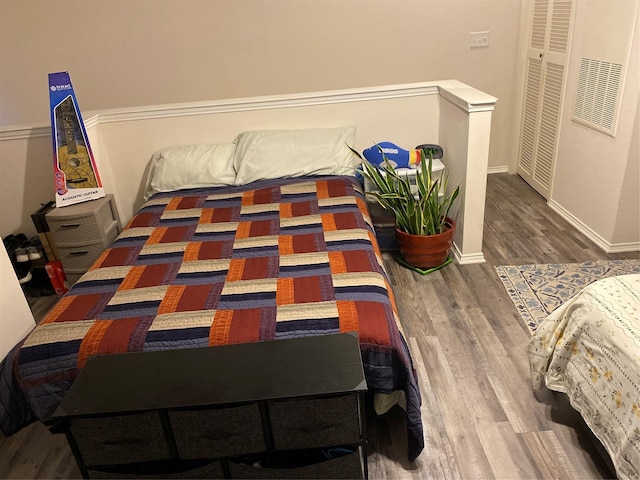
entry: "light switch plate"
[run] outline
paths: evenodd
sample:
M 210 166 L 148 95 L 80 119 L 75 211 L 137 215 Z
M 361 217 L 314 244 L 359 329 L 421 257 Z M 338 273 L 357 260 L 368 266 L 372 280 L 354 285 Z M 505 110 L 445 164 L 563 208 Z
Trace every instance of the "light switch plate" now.
M 488 47 L 490 39 L 490 31 L 481 31 L 479 32 L 470 32 L 470 48 L 484 47 Z

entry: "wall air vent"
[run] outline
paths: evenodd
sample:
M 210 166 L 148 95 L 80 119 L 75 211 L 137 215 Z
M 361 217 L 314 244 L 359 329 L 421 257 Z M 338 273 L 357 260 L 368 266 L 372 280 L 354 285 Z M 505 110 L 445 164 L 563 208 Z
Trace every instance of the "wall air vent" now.
M 615 63 L 586 58 L 582 58 L 581 62 L 573 116 L 573 120 L 607 134 L 614 136 L 617 117 L 618 100 L 622 78 L 622 65 Z

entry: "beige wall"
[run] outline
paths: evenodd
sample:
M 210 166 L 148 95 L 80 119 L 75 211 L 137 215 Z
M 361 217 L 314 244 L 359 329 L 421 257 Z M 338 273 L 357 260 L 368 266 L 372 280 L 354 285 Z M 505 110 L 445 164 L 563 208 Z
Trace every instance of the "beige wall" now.
M 521 4 L 516 0 L 93 0 L 0 0 L 0 126 L 49 121 L 47 73 L 69 70 L 82 111 L 114 108 L 382 85 L 454 78 L 500 98 L 494 113 L 489 167 L 508 166 L 515 97 L 514 85 Z M 490 30 L 491 47 L 475 49 L 469 48 L 469 31 Z M 416 110 L 414 120 L 419 121 L 424 112 Z
M 593 34 L 598 20 L 593 13 L 601 7 L 601 3 L 593 0 L 582 0 L 577 4 L 573 43 L 567 73 L 567 86 L 560 128 L 554 177 L 549 204 L 570 220 L 605 250 L 612 251 L 628 249 L 637 250 L 640 245 L 640 190 L 638 136 L 638 113 L 640 93 L 640 54 L 638 0 L 617 0 L 609 3 L 607 10 L 610 19 L 614 19 L 618 29 L 617 37 L 624 36 L 624 53 L 629 53 L 628 57 L 621 60 L 627 67 L 622 90 L 622 97 L 617 128 L 614 136 L 600 132 L 571 120 L 577 86 L 580 61 L 582 57 L 593 58 Z M 608 56 L 620 56 L 618 52 L 607 52 L 606 48 L 599 44 L 600 50 L 595 58 L 599 60 L 611 61 Z

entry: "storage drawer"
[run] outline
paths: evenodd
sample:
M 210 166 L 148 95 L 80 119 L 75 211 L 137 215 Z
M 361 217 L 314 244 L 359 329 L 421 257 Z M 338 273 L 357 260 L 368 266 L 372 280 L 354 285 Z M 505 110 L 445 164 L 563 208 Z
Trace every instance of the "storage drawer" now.
M 105 241 L 99 241 L 99 243 L 94 243 L 85 245 L 69 247 L 62 247 L 58 245 L 58 254 L 59 258 L 62 262 L 65 272 L 74 273 L 83 272 L 87 271 L 105 249 L 117 237 L 117 228 L 110 229 L 109 235 Z
M 62 262 L 65 272 L 75 273 L 87 271 L 105 249 L 105 246 L 101 243 L 72 247 L 58 247 L 59 258 Z
M 359 409 L 357 394 L 306 400 L 284 401 L 271 401 L 268 405 L 274 446 L 275 450 L 281 450 L 324 447 L 331 445 L 354 444 L 360 441 Z
M 238 463 L 230 463 L 231 478 L 254 479 L 284 479 L 307 478 L 322 479 L 320 478 L 333 479 L 359 479 L 364 478 L 361 460 L 359 450 L 346 456 L 301 467 L 291 468 L 264 468 Z
M 159 416 L 156 412 L 107 417 L 85 418 L 71 418 L 70 429 L 82 455 L 85 464 L 89 466 L 123 464 L 148 461 L 163 460 L 170 458 L 170 452 Z
M 262 452 L 266 450 L 262 421 L 258 403 L 237 407 L 201 410 L 169 411 L 169 417 L 180 459 L 212 458 Z
M 65 207 L 62 209 L 56 209 L 47 215 L 47 222 L 51 231 L 55 237 L 56 246 L 60 246 L 79 245 L 87 243 L 92 243 L 105 237 L 107 232 L 113 229 L 117 230 L 119 222 L 112 210 L 110 202 L 104 201 L 96 211 L 74 216 L 61 214 L 60 210 L 64 211 L 74 207 Z
M 221 462 L 217 461 L 196 467 L 191 468 L 176 464 L 152 466 L 146 467 L 136 465 L 119 469 L 88 470 L 89 478 L 102 479 L 143 479 L 148 478 L 171 479 L 175 478 L 194 479 L 207 479 L 211 478 L 216 479 L 224 478 L 224 474 Z

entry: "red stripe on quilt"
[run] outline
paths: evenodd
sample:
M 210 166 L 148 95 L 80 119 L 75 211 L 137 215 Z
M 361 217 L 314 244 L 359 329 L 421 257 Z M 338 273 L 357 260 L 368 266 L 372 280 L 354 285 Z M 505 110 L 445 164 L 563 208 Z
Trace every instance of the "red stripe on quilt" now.
M 292 204 L 292 214 L 294 217 L 311 215 L 312 214 L 317 213 L 317 202 L 296 202 Z
M 356 301 L 355 305 L 360 318 L 366 319 L 366 322 L 361 322 L 359 330 L 361 342 L 388 346 L 391 340 L 389 330 L 389 326 L 387 318 L 387 312 L 382 304 L 372 302 L 360 301 Z
M 49 312 L 40 323 L 41 324 L 53 323 L 58 319 L 73 301 L 75 297 L 71 296 L 63 296 L 58 302 Z
M 358 228 L 362 227 L 362 223 L 358 221 L 356 215 L 352 212 L 341 212 L 333 214 L 334 220 L 334 224 L 338 230 L 345 230 Z
M 203 260 L 218 259 L 225 258 L 227 253 L 233 248 L 231 243 L 224 241 L 214 241 L 210 242 L 189 242 L 186 247 L 183 257 L 183 261 L 187 262 L 192 261 Z
M 90 268 L 89 270 L 94 270 L 98 268 L 130 265 L 135 261 L 141 249 L 141 246 L 128 247 L 112 248 L 104 251 L 96 261 Z
M 211 218 L 211 223 L 223 222 L 227 222 L 234 221 L 239 215 L 239 208 L 235 207 L 229 207 L 227 208 L 214 208 L 213 214 Z
M 233 311 L 233 315 L 228 332 L 228 344 L 233 344 L 251 342 L 255 342 L 260 340 L 260 331 L 262 320 L 262 309 L 245 309 Z
M 171 243 L 185 241 L 189 240 L 191 236 L 191 232 L 194 230 L 193 226 L 179 226 L 175 227 L 163 228 L 164 232 L 161 232 L 160 238 L 156 241 L 151 243 Z M 152 233 L 151 239 L 154 235 Z
M 294 290 L 294 303 L 298 304 L 318 302 L 334 300 L 333 291 L 333 285 L 330 276 L 309 276 L 307 277 L 293 278 Z
M 197 259 L 200 260 L 216 259 L 225 258 L 228 256 L 228 252 L 232 249 L 232 243 L 227 241 L 213 241 L 211 242 L 202 242 Z
M 327 182 L 327 191 L 329 197 L 339 197 L 349 195 L 353 195 L 353 188 L 351 184 L 340 182 L 336 182 L 330 181 L 332 182 Z
M 137 215 L 131 219 L 126 228 L 144 227 L 151 226 L 155 226 L 159 217 L 158 213 L 154 212 L 142 212 Z
M 164 283 L 170 266 L 169 264 L 151 264 L 153 265 L 139 266 L 133 266 L 117 290 L 123 290 L 161 285 Z
M 251 222 L 240 222 L 240 223 L 236 232 L 236 238 L 245 238 L 262 237 L 266 235 L 274 235 L 278 233 L 276 227 L 277 223 L 271 220 L 255 220 Z
M 173 211 L 174 210 L 189 209 L 197 207 L 202 203 L 200 197 L 194 196 L 188 196 L 186 197 L 175 197 L 170 200 L 166 206 L 165 210 Z
M 177 206 L 177 209 L 189 209 L 198 207 L 200 205 L 201 201 L 200 197 L 196 196 L 190 196 L 188 197 L 183 197 L 180 201 Z
M 276 260 L 272 257 L 250 257 L 246 258 L 237 258 L 231 259 L 226 279 L 229 282 L 243 280 L 270 278 L 276 277 L 278 272 L 278 266 Z
M 212 304 L 216 302 L 221 290 L 221 284 L 201 284 L 199 285 L 173 285 L 169 287 L 158 309 L 158 314 L 203 310 L 211 308 Z M 217 298 L 211 299 L 211 295 Z
M 61 301 L 46 318 L 46 323 L 57 322 L 75 321 L 80 320 L 92 319 L 91 312 L 95 313 L 96 309 L 104 307 L 105 299 L 105 295 L 101 294 L 83 294 L 83 295 L 63 297 L 65 301 Z M 55 319 L 52 319 L 55 312 Z M 63 303 L 65 305 L 59 305 Z
M 177 311 L 183 312 L 186 311 L 190 311 L 205 310 L 207 307 L 209 295 L 212 289 L 212 285 L 208 284 L 202 284 L 200 285 L 188 285 L 183 291 L 180 298 L 176 304 Z
M 292 253 L 312 253 L 322 251 L 326 248 L 324 245 L 324 234 L 310 233 L 308 234 L 300 234 L 291 236 L 290 244 L 292 249 Z M 280 254 L 284 254 L 281 250 Z
M 342 252 L 346 268 L 346 272 L 368 272 L 374 269 L 375 265 L 372 260 L 372 256 L 369 255 L 367 251 L 359 250 L 353 250 L 351 251 L 346 251 Z
M 334 300 L 333 289 L 333 285 L 330 276 L 322 275 L 324 276 L 317 276 L 282 278 L 277 279 L 276 304 L 278 305 L 301 304 L 328 301 Z
M 253 198 L 253 205 L 263 204 L 267 204 L 272 203 L 278 200 L 279 187 L 274 188 L 272 187 L 260 189 L 255 191 Z
M 273 235 L 278 233 L 278 227 L 279 223 L 272 220 L 259 220 L 250 222 L 249 237 L 255 237 Z

